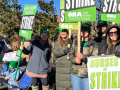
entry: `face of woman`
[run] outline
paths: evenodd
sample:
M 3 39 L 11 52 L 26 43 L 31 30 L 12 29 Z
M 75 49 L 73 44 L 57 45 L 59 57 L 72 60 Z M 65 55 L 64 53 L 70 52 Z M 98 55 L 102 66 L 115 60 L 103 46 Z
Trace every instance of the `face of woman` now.
M 116 28 L 112 28 L 109 32 L 109 36 L 112 41 L 117 41 L 118 37 L 118 33 Z
M 60 32 L 60 37 L 65 38 L 67 37 L 67 32 Z
M 81 32 L 81 36 L 85 38 L 89 36 L 89 31 L 86 29 L 82 29 Z
M 48 37 L 46 33 L 42 33 L 40 37 L 42 37 L 40 38 L 45 41 L 49 38 Z

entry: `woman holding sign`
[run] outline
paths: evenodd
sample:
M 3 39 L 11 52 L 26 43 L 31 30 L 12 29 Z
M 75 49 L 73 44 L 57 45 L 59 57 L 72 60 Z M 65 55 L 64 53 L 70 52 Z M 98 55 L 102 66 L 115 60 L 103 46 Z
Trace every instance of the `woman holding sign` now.
M 68 42 L 70 44 L 72 44 L 72 40 L 68 39 L 68 30 L 66 29 L 59 29 L 59 34 L 60 32 L 59 36 L 58 41 L 56 41 L 53 49 L 53 53 L 54 55 L 57 59 L 56 74 L 56 90 L 74 90 L 72 89 L 71 76 L 71 71 L 70 73 L 71 67 L 71 63 L 68 59 L 67 61 L 67 52 L 68 54 L 70 50 L 71 49 L 67 47 Z
M 39 90 L 38 85 L 39 81 L 40 83 L 40 79 L 41 77 L 42 86 L 42 90 L 49 90 L 49 86 L 47 82 L 47 70 L 49 66 L 49 61 L 51 53 L 49 46 L 48 39 L 48 33 L 46 29 L 44 28 L 43 27 L 40 31 L 40 40 L 33 40 L 27 48 L 23 47 L 25 46 L 20 46 L 20 49 L 23 50 L 24 55 L 25 54 L 33 53 L 32 54 L 28 63 L 26 70 L 26 74 L 31 77 L 32 77 L 32 90 Z
M 115 24 L 116 25 L 111 25 L 107 27 L 106 32 L 106 34 L 107 44 L 102 47 L 104 48 L 100 49 L 106 53 L 102 53 L 107 55 L 111 54 L 114 54 L 119 57 L 120 57 L 120 28 Z
M 92 56 L 97 56 L 98 54 L 98 45 L 94 40 L 90 40 L 89 37 L 91 30 L 91 25 L 87 23 L 83 23 L 81 26 L 81 42 L 82 40 L 81 45 L 81 53 L 77 53 L 77 43 L 79 42 L 75 41 L 75 43 L 73 43 L 70 54 L 70 60 L 72 63 L 71 76 L 73 88 L 73 90 L 89 90 L 88 74 L 87 65 L 87 57 Z

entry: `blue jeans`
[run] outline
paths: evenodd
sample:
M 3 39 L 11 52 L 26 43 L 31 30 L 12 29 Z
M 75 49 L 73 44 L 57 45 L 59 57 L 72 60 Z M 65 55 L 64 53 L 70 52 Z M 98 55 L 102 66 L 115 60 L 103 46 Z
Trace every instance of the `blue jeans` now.
M 83 78 L 76 76 L 72 74 L 71 73 L 71 78 L 72 82 L 73 90 L 89 90 L 89 83 L 88 78 Z

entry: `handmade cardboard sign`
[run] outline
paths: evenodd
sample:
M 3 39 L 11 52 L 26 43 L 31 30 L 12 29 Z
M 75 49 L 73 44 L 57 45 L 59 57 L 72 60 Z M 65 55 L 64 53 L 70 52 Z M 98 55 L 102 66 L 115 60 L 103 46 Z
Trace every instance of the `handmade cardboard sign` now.
M 105 56 L 99 56 L 89 57 L 88 60 L 87 67 L 88 65 L 88 70 L 89 86 L 90 90 L 114 90 L 112 89 L 116 90 L 120 90 L 120 69 L 119 71 L 120 65 L 120 58 L 117 57 L 113 55 L 107 55 Z
M 120 15 L 120 0 L 104 0 L 103 3 L 103 5 L 101 15 L 101 20 L 105 21 L 109 21 L 113 22 L 120 23 L 120 19 L 119 21 Z
M 20 56 L 20 50 L 16 51 L 15 51 L 7 53 L 4 54 L 3 61 L 18 61 Z M 23 54 L 23 52 L 21 56 L 22 58 Z
M 28 39 L 32 38 L 31 37 L 33 25 L 36 11 L 37 7 L 37 5 L 25 5 L 23 12 L 23 15 L 20 29 L 19 34 L 19 35 Z

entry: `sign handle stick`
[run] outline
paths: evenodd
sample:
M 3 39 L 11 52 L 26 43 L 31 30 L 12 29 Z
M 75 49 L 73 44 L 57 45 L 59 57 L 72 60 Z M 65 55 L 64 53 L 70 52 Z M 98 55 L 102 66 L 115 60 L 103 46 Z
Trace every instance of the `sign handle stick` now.
M 20 52 L 19 62 L 18 60 L 18 62 L 16 71 L 14 79 L 15 81 L 17 73 L 18 70 L 21 57 L 22 53 L 22 49 Z M 25 38 L 23 38 L 22 47 L 24 44 Z
M 69 40 L 71 37 L 71 29 L 69 29 Z M 67 59 L 69 60 L 69 52 L 67 55 Z M 70 44 L 68 44 L 68 48 L 70 48 Z
M 81 22 L 78 22 L 78 53 L 80 53 L 80 51 L 81 45 L 80 47 L 81 43 L 81 34 L 80 36 L 81 32 Z
M 115 23 L 116 22 L 112 22 L 113 26 Z

